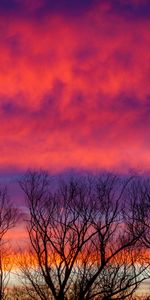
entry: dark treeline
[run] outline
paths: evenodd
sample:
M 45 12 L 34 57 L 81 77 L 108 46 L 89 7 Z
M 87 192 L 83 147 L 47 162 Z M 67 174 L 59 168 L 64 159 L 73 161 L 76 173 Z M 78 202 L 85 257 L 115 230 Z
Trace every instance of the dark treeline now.
M 18 262 L 18 276 L 21 285 L 17 285 L 8 293 L 7 287 L 11 270 L 11 265 L 6 258 L 8 246 L 5 240 L 5 236 L 9 229 L 17 225 L 17 220 L 22 218 L 20 212 L 12 206 L 5 189 L 1 188 L 0 197 L 0 299 L 36 299 L 47 300 L 51 299 L 60 300 L 86 300 L 95 299 L 108 300 L 133 299 L 137 290 L 143 282 L 150 277 L 150 262 L 149 258 L 150 236 L 150 225 L 149 221 L 150 207 L 150 179 L 136 176 L 128 177 L 123 177 L 113 174 L 107 174 L 79 176 L 71 176 L 60 180 L 55 184 L 47 172 L 27 172 L 19 183 L 25 197 L 27 209 L 25 220 L 29 239 L 25 251 L 21 250 Z

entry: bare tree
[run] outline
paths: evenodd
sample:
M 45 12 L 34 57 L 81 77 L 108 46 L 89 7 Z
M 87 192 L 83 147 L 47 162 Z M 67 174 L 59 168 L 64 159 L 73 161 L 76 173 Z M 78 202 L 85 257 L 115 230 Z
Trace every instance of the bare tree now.
M 10 273 L 11 269 L 10 256 L 10 252 L 8 247 L 7 246 L 6 236 L 9 230 L 14 227 L 17 219 L 18 213 L 17 209 L 15 209 L 9 199 L 6 188 L 1 188 L 0 191 L 0 300 L 2 300 L 6 299 L 6 296 L 5 291 L 9 281 Z
M 80 286 L 79 299 L 90 299 L 96 297 L 100 297 L 100 299 L 123 299 L 131 297 L 140 284 L 147 276 L 146 272 L 149 265 L 149 263 L 145 258 L 145 254 L 139 242 L 143 235 L 143 226 L 138 225 L 138 220 L 136 219 L 134 209 L 133 209 L 135 201 L 129 192 L 132 190 L 131 177 L 124 182 L 120 182 L 119 178 L 113 175 L 102 176 L 96 180 L 96 213 L 92 221 L 92 226 L 94 226 L 97 234 L 92 239 L 94 258 L 88 257 L 84 263 L 83 274 L 82 276 L 80 267 L 79 275 L 80 273 L 78 286 Z M 89 268 L 89 261 L 92 262 L 92 267 Z
M 137 178 L 132 184 L 132 194 L 131 196 L 133 200 L 134 198 L 133 204 L 134 202 L 133 208 L 134 214 L 137 221 L 137 227 L 136 225 L 137 230 L 143 228 L 143 233 L 140 239 L 140 245 L 145 251 L 145 262 L 149 264 L 149 260 L 150 240 L 150 178 L 146 176 L 144 177 L 137 177 Z M 147 272 L 147 274 L 150 279 L 150 270 L 148 267 Z M 150 294 L 149 292 L 149 297 L 146 299 L 150 298 Z
M 129 202 L 127 190 L 130 180 L 122 180 L 116 176 L 111 174 L 107 174 L 96 177 L 90 177 L 70 178 L 67 182 L 63 181 L 54 188 L 50 187 L 50 178 L 46 172 L 28 172 L 24 177 L 20 183 L 21 187 L 26 195 L 26 199 L 29 211 L 29 218 L 27 228 L 30 241 L 30 253 L 35 260 L 34 269 L 30 264 L 28 268 L 22 265 L 22 272 L 40 299 L 44 300 L 53 298 L 57 300 L 72 299 L 76 299 L 80 300 L 87 299 L 123 299 L 132 295 L 135 290 L 145 278 L 144 272 L 148 265 L 143 265 L 137 266 L 137 259 L 134 250 L 138 248 L 138 254 L 142 255 L 138 246 L 138 242 L 143 233 L 143 227 L 135 230 L 137 224 L 131 207 L 124 205 L 124 201 Z
M 134 200 L 134 213 L 136 217 L 138 223 L 138 227 L 136 228 L 143 227 L 143 233 L 142 238 L 141 240 L 143 245 L 148 249 L 150 248 L 150 179 L 148 178 L 142 178 L 138 177 L 136 181 L 133 181 L 132 186 L 132 196 L 131 196 Z M 135 200 L 136 198 L 136 202 Z

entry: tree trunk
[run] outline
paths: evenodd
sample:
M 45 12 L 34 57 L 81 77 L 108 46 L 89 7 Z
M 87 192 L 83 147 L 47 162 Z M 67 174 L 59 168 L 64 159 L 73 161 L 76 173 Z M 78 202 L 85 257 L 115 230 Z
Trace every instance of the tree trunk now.
M 57 300 L 66 300 L 68 299 L 64 296 L 63 292 L 62 294 L 59 294 L 57 298 Z

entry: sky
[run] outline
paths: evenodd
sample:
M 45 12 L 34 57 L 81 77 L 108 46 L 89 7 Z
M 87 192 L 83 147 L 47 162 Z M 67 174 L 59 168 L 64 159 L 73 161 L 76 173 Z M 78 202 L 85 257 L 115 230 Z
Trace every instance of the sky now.
M 150 0 L 0 0 L 0 185 L 7 185 L 13 202 L 19 205 L 23 205 L 23 196 L 16 182 L 27 169 L 45 169 L 56 174 L 65 172 L 69 170 L 113 170 L 124 173 L 133 170 L 145 172 L 150 172 Z M 9 233 L 15 241 L 27 238 L 23 227 L 21 226 L 14 231 Z
M 117 170 L 124 172 L 135 169 L 149 172 L 150 166 L 150 61 L 150 0 L 25 0 L 0 0 L 0 7 L 0 155 L 0 182 L 14 182 L 17 176 L 30 168 L 46 169 L 54 173 L 64 172 L 69 169 L 108 170 Z

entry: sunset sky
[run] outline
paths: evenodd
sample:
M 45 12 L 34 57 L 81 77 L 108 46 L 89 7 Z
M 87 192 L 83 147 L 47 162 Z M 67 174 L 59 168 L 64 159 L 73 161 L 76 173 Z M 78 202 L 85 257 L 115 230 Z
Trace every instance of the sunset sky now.
M 55 173 L 70 169 L 110 170 L 118 170 L 124 172 L 132 169 L 136 170 L 149 171 L 150 167 L 150 14 L 150 4 L 149 0 L 33 0 L 0 0 L 0 7 L 0 138 L 0 182 L 12 182 L 16 176 L 29 168 L 43 168 Z
M 17 182 L 28 169 L 45 169 L 54 174 L 62 174 L 66 172 L 87 170 L 94 171 L 109 170 L 125 174 L 132 171 L 146 173 L 150 173 L 150 0 L 0 0 L 0 186 L 7 186 L 13 204 L 22 208 L 26 212 L 23 200 L 23 194 Z M 24 228 L 24 224 L 21 220 L 19 225 L 8 232 L 7 238 L 11 239 L 15 245 L 20 246 L 22 241 L 26 241 L 27 233 Z M 150 284 L 146 282 L 141 291 L 148 290 Z

